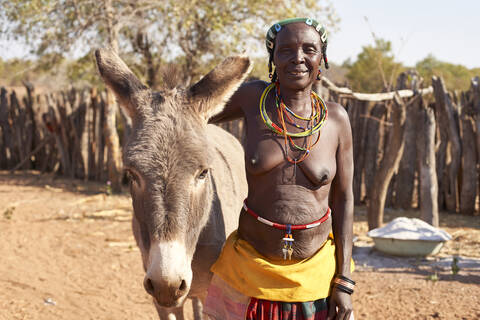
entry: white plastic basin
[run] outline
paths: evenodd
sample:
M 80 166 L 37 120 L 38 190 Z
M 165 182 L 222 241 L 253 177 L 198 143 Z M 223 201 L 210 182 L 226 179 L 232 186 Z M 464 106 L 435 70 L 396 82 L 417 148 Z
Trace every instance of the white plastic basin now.
M 400 256 L 423 256 L 434 255 L 439 252 L 443 245 L 444 241 L 420 240 L 409 240 L 389 238 L 372 237 L 375 244 L 375 248 L 380 251 L 388 254 Z

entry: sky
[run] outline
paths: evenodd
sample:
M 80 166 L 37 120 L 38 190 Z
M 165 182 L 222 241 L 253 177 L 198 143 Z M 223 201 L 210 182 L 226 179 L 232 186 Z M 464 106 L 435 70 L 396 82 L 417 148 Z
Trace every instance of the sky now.
M 480 25 L 479 21 L 480 7 L 480 0 L 458 0 L 454 1 L 438 0 L 404 0 L 400 1 L 384 0 L 331 0 L 341 20 L 339 26 L 340 30 L 332 34 L 329 39 L 328 56 L 330 61 L 341 63 L 350 57 L 354 61 L 364 46 L 374 44 L 374 39 L 371 33 L 374 32 L 376 37 L 391 41 L 396 60 L 408 66 L 413 66 L 431 53 L 438 59 L 447 62 L 464 65 L 469 68 L 480 67 Z M 368 22 L 364 21 L 367 16 Z
M 375 33 L 376 37 L 391 41 L 396 60 L 408 66 L 413 66 L 428 55 L 432 54 L 439 60 L 465 65 L 469 68 L 480 67 L 480 26 L 478 19 L 480 12 L 480 0 L 458 0 L 454 1 L 438 0 L 404 0 L 400 1 L 384 0 L 331 0 L 341 20 L 338 31 L 330 33 L 329 39 L 328 56 L 330 61 L 340 64 L 350 57 L 354 61 L 364 46 L 374 44 L 374 39 L 371 33 Z M 24 47 L 12 41 L 0 41 L 0 57 L 4 59 L 15 57 L 24 57 L 27 53 Z

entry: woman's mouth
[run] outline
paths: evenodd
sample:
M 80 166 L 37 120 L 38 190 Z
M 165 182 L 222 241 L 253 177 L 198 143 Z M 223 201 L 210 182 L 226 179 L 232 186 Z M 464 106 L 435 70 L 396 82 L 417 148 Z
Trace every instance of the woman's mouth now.
M 294 76 L 303 76 L 308 74 L 308 70 L 293 70 L 288 73 Z

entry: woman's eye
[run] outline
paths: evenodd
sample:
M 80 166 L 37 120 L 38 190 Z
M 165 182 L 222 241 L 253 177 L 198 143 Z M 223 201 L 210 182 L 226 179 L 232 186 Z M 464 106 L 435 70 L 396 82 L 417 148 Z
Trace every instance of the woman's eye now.
M 205 179 L 208 173 L 208 169 L 204 169 L 198 176 L 198 179 Z

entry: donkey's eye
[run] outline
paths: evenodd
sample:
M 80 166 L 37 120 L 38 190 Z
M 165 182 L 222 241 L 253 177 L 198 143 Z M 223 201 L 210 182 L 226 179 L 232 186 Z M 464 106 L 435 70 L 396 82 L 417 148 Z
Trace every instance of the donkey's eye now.
M 138 180 L 136 174 L 131 171 L 132 170 L 127 169 L 126 168 L 125 173 L 129 182 L 134 182 Z
M 204 169 L 198 176 L 197 179 L 205 179 L 208 173 L 208 169 Z

